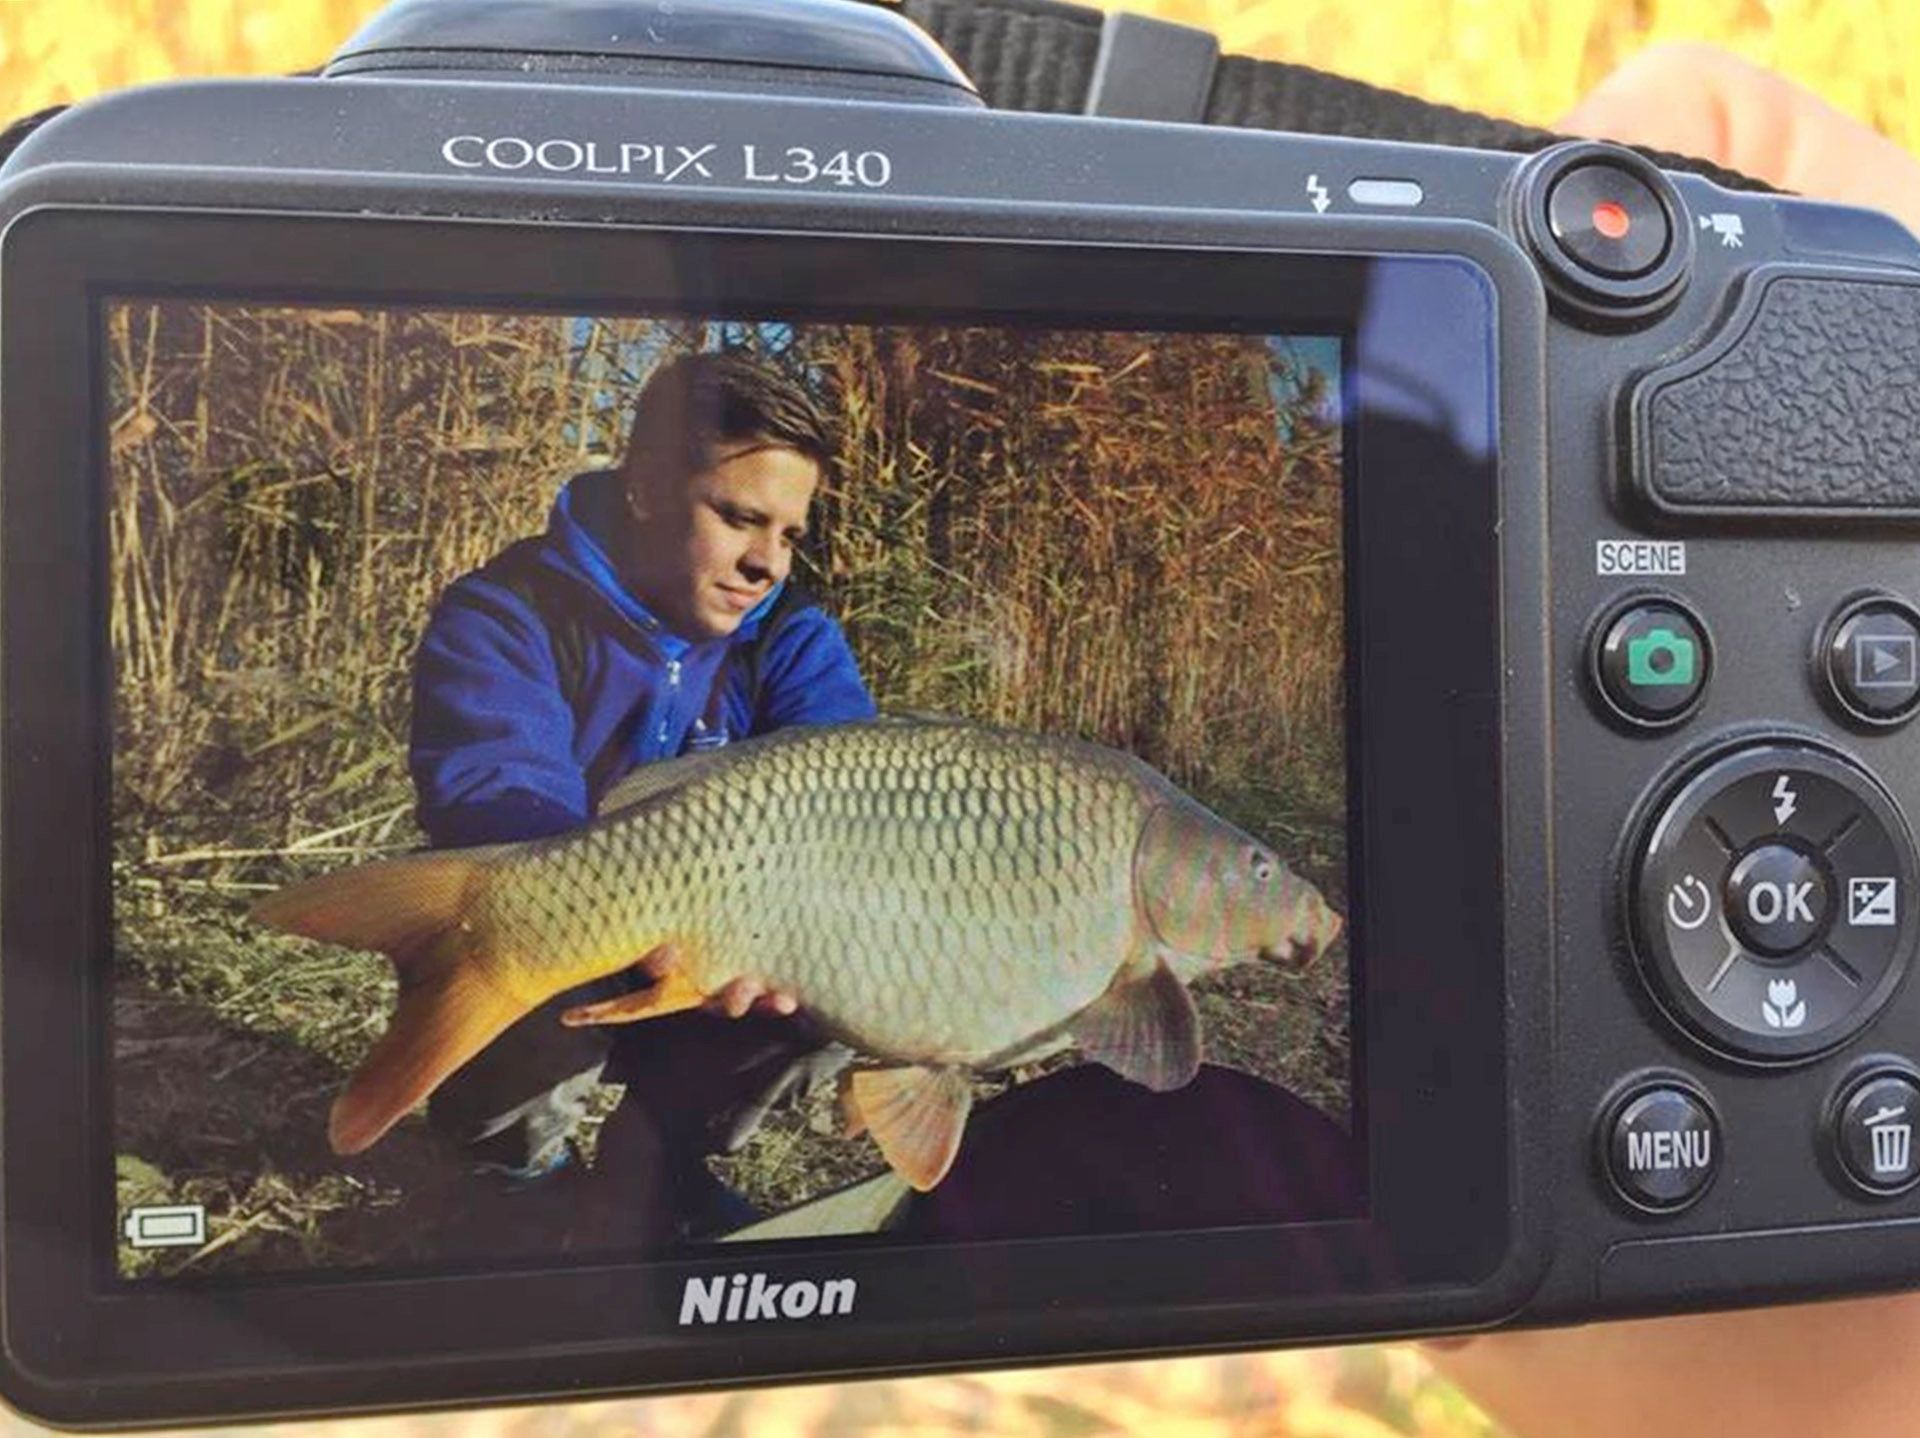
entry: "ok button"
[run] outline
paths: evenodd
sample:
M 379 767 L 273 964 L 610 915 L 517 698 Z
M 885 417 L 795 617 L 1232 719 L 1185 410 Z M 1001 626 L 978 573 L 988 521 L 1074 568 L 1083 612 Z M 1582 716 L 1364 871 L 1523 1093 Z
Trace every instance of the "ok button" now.
M 1726 914 L 1740 942 L 1758 956 L 1776 958 L 1796 956 L 1820 937 L 1826 926 L 1832 896 L 1827 876 L 1817 862 L 1795 846 L 1769 842 L 1750 850 L 1733 868 L 1727 880 Z

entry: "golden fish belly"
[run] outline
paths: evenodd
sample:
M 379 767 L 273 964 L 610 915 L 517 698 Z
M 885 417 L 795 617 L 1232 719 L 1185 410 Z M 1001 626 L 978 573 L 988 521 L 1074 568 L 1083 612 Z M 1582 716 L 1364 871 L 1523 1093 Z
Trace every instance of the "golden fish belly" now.
M 1138 939 L 1131 873 L 1133 847 L 1152 796 L 1129 768 L 1101 764 L 1058 742 L 960 727 L 878 725 L 815 733 L 808 741 L 743 747 L 740 758 L 626 813 L 538 849 L 503 872 L 487 902 L 489 922 L 528 972 L 552 990 L 623 966 L 662 941 L 680 944 L 689 976 L 708 991 L 743 973 L 793 993 L 815 1021 L 869 1055 L 920 1061 L 980 1063 L 1063 1023 L 1102 993 Z

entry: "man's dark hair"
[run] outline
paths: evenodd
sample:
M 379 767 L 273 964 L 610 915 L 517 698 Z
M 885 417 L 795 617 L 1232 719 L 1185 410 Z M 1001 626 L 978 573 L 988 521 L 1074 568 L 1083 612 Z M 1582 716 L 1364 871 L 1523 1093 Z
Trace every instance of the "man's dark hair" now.
M 652 471 L 682 477 L 703 468 L 714 445 L 756 439 L 797 450 L 830 472 L 838 451 L 838 435 L 805 387 L 774 364 L 743 351 L 689 353 L 663 362 L 648 378 L 637 400 L 626 465 L 631 477 L 637 462 L 645 462 Z

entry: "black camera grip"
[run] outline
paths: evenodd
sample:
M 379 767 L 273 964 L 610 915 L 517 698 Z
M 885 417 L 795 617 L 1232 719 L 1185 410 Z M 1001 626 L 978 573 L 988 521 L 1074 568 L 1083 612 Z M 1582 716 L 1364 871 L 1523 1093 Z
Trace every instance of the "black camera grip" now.
M 1670 513 L 1722 517 L 1793 514 L 1837 518 L 1920 518 L 1920 279 L 1809 277 L 1803 273 L 1757 277 L 1718 338 L 1678 363 L 1646 373 L 1631 390 L 1632 459 L 1638 488 L 1657 508 Z

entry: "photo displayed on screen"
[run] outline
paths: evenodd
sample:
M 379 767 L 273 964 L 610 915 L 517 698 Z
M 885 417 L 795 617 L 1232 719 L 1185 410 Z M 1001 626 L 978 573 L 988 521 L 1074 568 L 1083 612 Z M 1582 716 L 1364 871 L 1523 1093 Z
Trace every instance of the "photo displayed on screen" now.
M 109 506 L 114 916 L 111 1090 L 121 1277 L 152 1278 L 680 1252 L 721 1241 L 986 1240 L 1312 1222 L 1366 1211 L 1351 1071 L 1343 609 L 1343 340 L 1338 336 L 1052 330 L 656 315 L 592 317 L 125 298 L 103 302 Z

